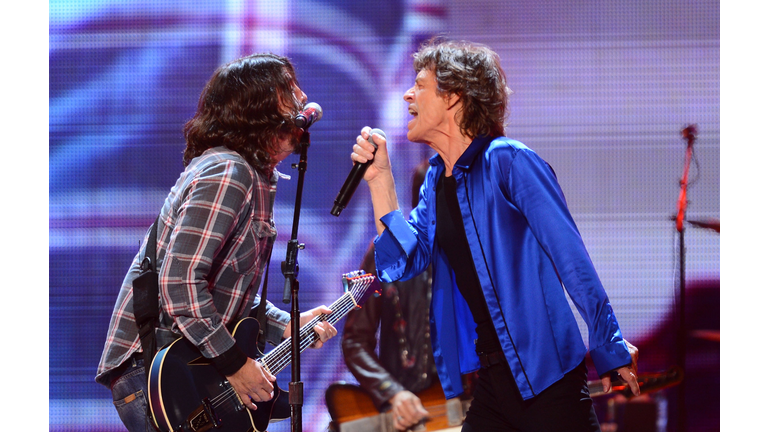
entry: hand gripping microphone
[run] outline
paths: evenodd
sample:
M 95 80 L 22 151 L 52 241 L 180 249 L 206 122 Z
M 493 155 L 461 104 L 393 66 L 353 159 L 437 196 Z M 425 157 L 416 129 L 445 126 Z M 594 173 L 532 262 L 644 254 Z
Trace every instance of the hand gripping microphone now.
M 355 162 L 353 167 L 348 176 L 336 198 L 332 209 L 331 214 L 338 217 L 342 210 L 346 207 L 360 182 L 363 177 L 365 172 L 374 160 L 372 159 L 364 163 Z M 374 156 L 376 151 L 377 147 L 373 140 L 373 134 L 378 134 L 386 139 L 385 133 L 379 129 L 371 129 L 368 140 L 374 147 Z
M 323 112 L 321 107 L 316 103 L 312 102 L 307 104 L 306 104 L 302 112 L 301 112 L 295 117 L 294 122 L 296 126 L 305 130 L 309 128 L 312 124 L 320 120 L 322 117 Z

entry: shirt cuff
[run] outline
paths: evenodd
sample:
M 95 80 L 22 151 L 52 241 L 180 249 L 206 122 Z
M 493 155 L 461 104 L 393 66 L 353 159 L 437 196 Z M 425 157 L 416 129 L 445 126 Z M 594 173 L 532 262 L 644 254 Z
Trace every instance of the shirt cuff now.
M 385 282 L 393 282 L 399 280 L 403 277 L 407 263 L 407 259 L 408 253 L 416 249 L 416 237 L 410 226 L 405 220 L 400 210 L 395 210 L 383 216 L 380 220 L 387 227 L 382 233 L 374 239 L 375 251 L 375 259 L 378 279 Z
M 590 351 L 590 356 L 593 362 L 598 375 L 602 375 L 620 367 L 626 366 L 632 363 L 631 355 L 623 340 L 617 342 L 613 342 L 594 349 Z
M 389 400 L 401 391 L 406 390 L 404 386 L 394 380 L 386 379 L 380 383 L 376 389 L 372 391 L 374 402 L 378 409 L 381 410 L 385 408 L 389 405 Z
M 247 356 L 236 344 L 222 354 L 211 359 L 215 367 L 222 375 L 229 376 L 237 372 L 248 360 Z
M 268 302 L 267 304 L 266 317 L 266 340 L 272 344 L 275 345 L 279 344 L 283 339 L 283 335 L 287 326 L 290 321 L 291 317 L 289 312 L 284 311 Z

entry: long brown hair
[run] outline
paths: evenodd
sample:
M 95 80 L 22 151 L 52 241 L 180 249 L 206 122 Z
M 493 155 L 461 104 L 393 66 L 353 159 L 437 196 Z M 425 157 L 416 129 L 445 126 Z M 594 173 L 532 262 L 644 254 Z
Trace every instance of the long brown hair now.
M 201 93 L 196 113 L 183 127 L 187 144 L 184 153 L 184 166 L 211 147 L 224 146 L 239 153 L 253 167 L 260 170 L 266 170 L 273 166 L 272 155 L 279 153 L 280 140 L 295 132 L 294 117 L 302 109 L 301 102 L 296 99 L 293 92 L 294 84 L 298 85 L 293 66 L 287 58 L 272 54 L 255 54 L 230 62 L 216 70 Z M 285 107 L 290 107 L 290 113 L 285 113 Z

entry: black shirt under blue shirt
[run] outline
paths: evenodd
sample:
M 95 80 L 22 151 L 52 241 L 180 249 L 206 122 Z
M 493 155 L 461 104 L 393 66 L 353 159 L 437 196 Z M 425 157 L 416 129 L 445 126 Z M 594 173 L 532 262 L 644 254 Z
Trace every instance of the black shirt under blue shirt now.
M 476 349 L 478 353 L 491 353 L 501 350 L 495 331 L 473 262 L 462 220 L 456 191 L 457 183 L 454 176 L 446 177 L 440 174 L 436 189 L 436 237 L 439 245 L 446 255 L 455 275 L 456 283 L 460 292 L 467 302 L 474 319 L 477 334 Z

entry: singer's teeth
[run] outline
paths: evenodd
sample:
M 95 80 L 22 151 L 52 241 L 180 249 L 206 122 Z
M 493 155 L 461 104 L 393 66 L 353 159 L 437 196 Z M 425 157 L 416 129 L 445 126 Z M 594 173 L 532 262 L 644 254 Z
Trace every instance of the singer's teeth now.
M 416 111 L 412 109 L 409 109 L 408 111 L 410 115 L 414 116 L 418 115 Z

